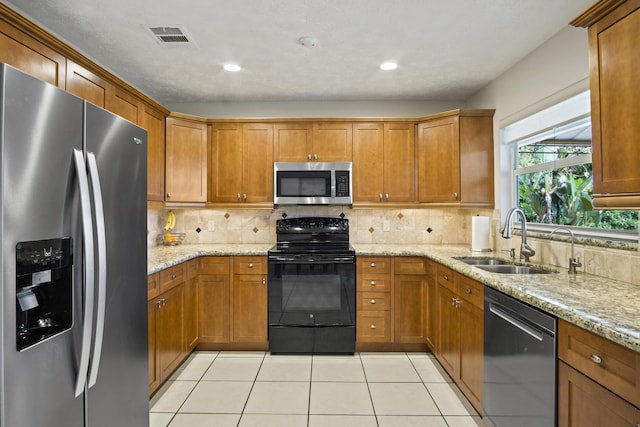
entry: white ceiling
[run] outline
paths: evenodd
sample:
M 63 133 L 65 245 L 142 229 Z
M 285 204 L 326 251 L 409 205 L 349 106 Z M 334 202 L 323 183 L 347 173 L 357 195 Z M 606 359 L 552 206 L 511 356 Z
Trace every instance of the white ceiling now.
M 594 0 L 202 0 L 6 0 L 8 4 L 60 37 L 104 67 L 160 103 L 239 101 L 354 101 L 377 100 L 464 101 L 563 28 L 574 18 L 593 4 Z M 165 47 L 156 42 L 148 26 L 177 26 L 186 30 L 193 43 L 192 47 Z M 316 47 L 303 47 L 297 40 L 305 35 L 318 38 Z M 378 65 L 388 60 L 398 61 L 399 67 L 394 71 L 380 71 Z M 221 69 L 229 61 L 243 66 L 243 71 L 232 74 Z

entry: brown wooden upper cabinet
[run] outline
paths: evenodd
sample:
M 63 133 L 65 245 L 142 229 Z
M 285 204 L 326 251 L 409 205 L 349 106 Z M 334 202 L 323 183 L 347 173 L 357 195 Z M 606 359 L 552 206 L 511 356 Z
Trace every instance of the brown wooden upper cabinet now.
M 593 194 L 596 207 L 603 208 L 636 209 L 640 208 L 640 169 L 637 164 L 640 157 L 640 122 L 638 118 L 640 112 L 640 50 L 638 42 L 640 38 L 640 0 L 605 0 L 599 2 L 570 23 L 575 26 L 588 27 L 590 72 L 592 132 Z
M 148 187 L 147 200 L 160 202 L 164 201 L 165 195 L 165 114 L 148 105 L 143 104 L 141 113 L 140 126 L 147 130 L 148 150 L 147 174 L 148 178 L 147 181 Z
M 424 203 L 471 207 L 494 207 L 494 191 L 493 110 L 455 110 L 433 116 L 418 125 L 418 201 Z
M 415 125 L 411 123 L 355 123 L 353 127 L 353 203 L 363 202 L 382 203 L 398 203 L 415 202 Z
M 205 123 L 200 121 L 174 117 L 167 117 L 166 122 L 166 162 L 165 166 L 166 202 L 205 202 L 207 197 L 207 127 Z
M 107 81 L 92 72 L 77 64 L 67 59 L 66 78 L 66 90 L 71 93 L 94 104 L 106 109 L 108 93 L 113 90 L 112 85 Z
M 62 88 L 65 88 L 66 70 L 66 59 L 63 55 L 44 45 L 38 41 L 15 28 L 4 21 L 0 21 L 0 62 L 8 64 L 41 80 Z M 7 8 L 4 13 L 15 13 Z
M 235 123 L 231 124 L 213 124 L 209 126 L 210 141 L 209 158 L 210 171 L 209 178 L 209 193 L 208 198 L 209 202 L 236 203 L 273 203 L 273 125 L 256 123 Z
M 308 161 L 331 162 L 337 162 L 352 161 L 352 124 L 339 122 L 322 122 L 313 124 L 305 123 L 298 123 L 276 124 L 274 130 L 274 160 L 278 162 L 304 162 Z

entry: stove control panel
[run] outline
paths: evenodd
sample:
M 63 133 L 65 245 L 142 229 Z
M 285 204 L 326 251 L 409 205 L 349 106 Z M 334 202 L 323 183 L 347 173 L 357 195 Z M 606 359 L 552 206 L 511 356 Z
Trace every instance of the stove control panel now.
M 349 228 L 348 219 L 341 218 L 321 217 L 303 217 L 299 218 L 289 218 L 277 220 L 276 227 L 276 232 L 279 233 L 340 233 L 348 234 Z

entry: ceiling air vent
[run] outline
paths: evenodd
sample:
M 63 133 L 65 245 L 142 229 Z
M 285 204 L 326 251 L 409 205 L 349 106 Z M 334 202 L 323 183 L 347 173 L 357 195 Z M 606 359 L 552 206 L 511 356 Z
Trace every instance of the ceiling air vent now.
M 148 27 L 149 30 L 160 45 L 168 47 L 189 47 L 193 46 L 193 42 L 187 32 L 182 27 L 173 25 L 175 26 L 152 26 Z

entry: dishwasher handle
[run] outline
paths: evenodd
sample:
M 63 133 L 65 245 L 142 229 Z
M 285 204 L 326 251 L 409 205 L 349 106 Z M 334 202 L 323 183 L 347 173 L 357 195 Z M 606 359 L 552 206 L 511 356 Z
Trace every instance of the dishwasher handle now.
M 496 315 L 517 328 L 539 341 L 543 341 L 543 333 L 535 329 L 515 318 L 511 316 L 511 315 L 492 303 L 491 303 L 489 307 L 491 313 Z

